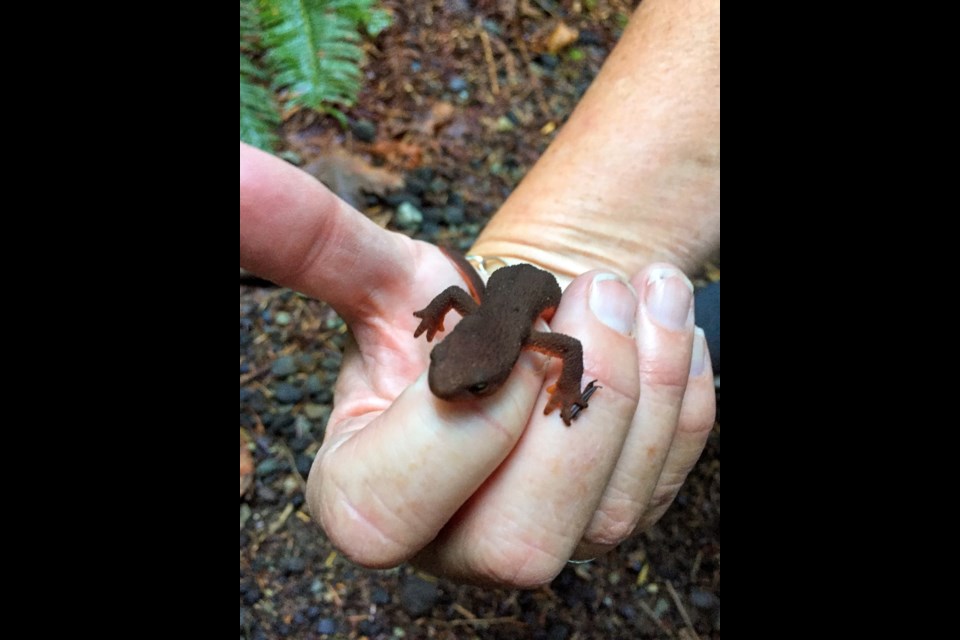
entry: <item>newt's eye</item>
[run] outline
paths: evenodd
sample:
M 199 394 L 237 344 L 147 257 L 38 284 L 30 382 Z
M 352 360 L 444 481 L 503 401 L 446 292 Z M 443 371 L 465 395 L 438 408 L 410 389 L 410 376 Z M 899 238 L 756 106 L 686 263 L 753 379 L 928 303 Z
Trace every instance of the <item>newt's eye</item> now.
M 479 395 L 483 393 L 486 389 L 488 385 L 486 382 L 482 382 L 472 385 L 468 389 L 471 393 L 475 395 Z

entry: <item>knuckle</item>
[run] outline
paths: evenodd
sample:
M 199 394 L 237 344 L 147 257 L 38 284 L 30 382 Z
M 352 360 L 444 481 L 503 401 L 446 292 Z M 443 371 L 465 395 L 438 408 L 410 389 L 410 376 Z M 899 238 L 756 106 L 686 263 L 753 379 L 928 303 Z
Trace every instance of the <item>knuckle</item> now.
M 641 507 L 634 501 L 626 501 L 622 503 L 610 506 L 597 511 L 584 536 L 585 541 L 592 544 L 615 546 L 631 537 L 637 528 L 641 513 Z
M 484 579 L 497 584 L 519 589 L 534 589 L 550 583 L 562 570 L 566 563 L 566 559 L 535 546 L 514 543 L 504 545 L 491 554 L 487 553 L 481 555 L 474 568 L 475 572 Z

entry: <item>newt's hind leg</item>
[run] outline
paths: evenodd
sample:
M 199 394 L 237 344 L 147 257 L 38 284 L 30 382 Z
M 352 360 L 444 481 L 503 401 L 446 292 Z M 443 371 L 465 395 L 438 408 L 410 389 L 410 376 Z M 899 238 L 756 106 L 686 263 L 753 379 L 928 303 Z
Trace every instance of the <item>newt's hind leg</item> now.
M 588 405 L 588 400 L 601 387 L 595 386 L 596 380 L 589 383 L 581 393 L 580 383 L 583 375 L 583 365 L 582 346 L 579 340 L 562 334 L 533 331 L 524 345 L 524 349 L 531 349 L 562 360 L 562 369 L 557 382 L 549 387 L 548 391 L 551 395 L 545 407 L 544 414 L 548 414 L 559 407 L 564 422 L 568 427 Z

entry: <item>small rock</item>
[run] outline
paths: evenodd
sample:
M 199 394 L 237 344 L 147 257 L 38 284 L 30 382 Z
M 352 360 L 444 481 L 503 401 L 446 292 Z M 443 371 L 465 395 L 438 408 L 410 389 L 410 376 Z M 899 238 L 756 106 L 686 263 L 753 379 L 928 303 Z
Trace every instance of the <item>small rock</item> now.
M 297 454 L 296 459 L 296 464 L 298 472 L 305 478 L 307 477 L 311 469 L 313 462 L 313 457 L 305 454 Z
M 253 605 L 261 599 L 262 595 L 259 589 L 254 587 L 247 590 L 243 596 L 244 602 L 248 605 Z
M 545 53 L 538 56 L 537 62 L 543 67 L 550 70 L 555 69 L 559 63 L 559 59 L 556 55 Z
M 429 189 L 431 193 L 440 194 L 444 193 L 449 190 L 450 185 L 448 181 L 441 176 L 437 176 L 431 181 L 429 185 Z
M 511 131 L 515 128 L 515 124 L 513 122 L 509 117 L 505 116 L 500 116 L 496 122 L 496 130 L 499 132 L 507 132 Z
M 444 209 L 440 207 L 428 207 L 423 210 L 424 222 L 426 224 L 436 224 L 444 219 Z
M 422 166 L 412 171 L 410 175 L 421 181 L 425 184 L 429 184 L 434 178 L 436 174 L 435 170 L 428 166 Z
M 486 30 L 493 35 L 498 36 L 502 36 L 502 30 L 500 25 L 495 21 L 491 19 L 487 18 L 482 21 L 482 24 L 485 30 Z
M 396 208 L 405 202 L 412 204 L 416 207 L 421 206 L 422 202 L 419 196 L 406 191 L 390 192 L 384 197 L 384 201 L 388 206 Z
M 268 404 L 263 394 L 255 390 L 249 399 L 249 408 L 258 413 L 262 413 L 266 411 L 268 407 Z
M 437 238 L 440 232 L 440 226 L 435 222 L 427 221 L 421 226 L 420 233 L 424 239 L 430 240 L 432 241 Z M 432 243 L 436 244 L 438 243 L 434 242 Z
M 303 572 L 306 567 L 306 560 L 302 557 L 294 556 L 283 559 L 283 570 L 289 574 L 298 574 Z
M 312 420 L 317 420 L 323 417 L 329 413 L 328 407 L 323 405 L 312 403 L 307 403 L 304 407 L 304 415 Z
M 321 363 L 323 368 L 328 371 L 333 372 L 338 372 L 341 364 L 342 358 L 339 353 L 338 354 L 329 356 L 324 358 Z
M 558 623 L 551 626 L 547 634 L 548 640 L 566 640 L 569 635 L 569 630 L 567 626 L 563 624 Z
M 468 83 L 460 76 L 453 76 L 448 83 L 448 87 L 455 92 L 459 92 L 468 89 Z
M 303 396 L 302 390 L 291 384 L 287 383 L 281 383 L 276 386 L 274 390 L 274 396 L 276 401 L 282 404 L 295 404 L 301 400 Z
M 599 34 L 591 31 L 580 31 L 577 42 L 582 45 L 599 46 L 603 44 L 603 40 Z
M 382 625 L 374 620 L 366 619 L 359 622 L 357 626 L 357 630 L 362 636 L 372 637 L 380 634 L 383 628 Z
M 304 503 L 305 499 L 302 493 L 296 493 L 290 498 L 290 502 L 295 509 L 299 509 Z
M 400 592 L 400 601 L 403 608 L 408 614 L 415 618 L 425 615 L 433 608 L 439 596 L 437 585 L 413 574 L 403 582 Z
M 375 586 L 371 590 L 370 598 L 374 604 L 383 605 L 390 602 L 390 595 L 383 587 Z
M 335 633 L 337 629 L 336 621 L 331 618 L 323 618 L 318 621 L 317 626 L 317 632 L 321 634 L 327 634 L 327 635 Z
M 284 326 L 289 325 L 292 319 L 291 314 L 285 311 L 280 311 L 275 314 L 274 322 L 279 325 Z
M 310 620 L 313 620 L 320 616 L 321 610 L 318 606 L 310 606 L 305 613 L 306 617 Z
M 304 415 L 297 415 L 294 422 L 294 433 L 299 436 L 310 433 L 312 429 L 312 424 L 310 419 Z
M 404 185 L 405 187 L 405 191 L 418 197 L 422 196 L 427 190 L 430 183 L 412 174 L 406 177 Z
M 396 222 L 401 228 L 410 229 L 416 229 L 423 223 L 423 215 L 420 210 L 409 202 L 403 202 L 397 207 Z
M 304 387 L 306 392 L 312 395 L 320 392 L 324 388 L 321 380 L 318 374 L 312 374 L 307 377 Z
M 465 212 L 463 206 L 449 205 L 444 208 L 444 220 L 449 225 L 459 225 L 465 223 Z
M 282 356 L 273 362 L 271 366 L 271 373 L 277 377 L 285 377 L 296 373 L 298 368 L 295 358 L 291 356 Z
M 288 412 L 284 412 L 279 414 L 265 414 L 261 418 L 265 426 L 269 426 L 272 431 L 280 435 L 291 437 L 297 435 L 294 427 L 295 419 L 293 415 Z
M 714 594 L 706 590 L 694 587 L 690 593 L 690 602 L 696 607 L 703 609 L 709 609 L 717 605 L 717 600 Z
M 283 464 L 282 462 L 275 458 L 270 457 L 264 460 L 256 466 L 256 474 L 261 477 L 272 474 L 280 470 Z
M 658 619 L 663 617 L 670 609 L 670 603 L 664 598 L 658 598 L 655 603 L 653 610 L 655 615 Z
M 258 485 L 256 491 L 257 502 L 264 504 L 276 504 L 278 496 L 276 491 L 265 485 Z
M 286 444 L 290 445 L 290 450 L 296 453 L 302 453 L 313 443 L 313 439 L 306 436 L 295 436 Z
M 296 356 L 296 361 L 298 369 L 303 372 L 309 372 L 316 368 L 316 358 L 311 354 L 303 353 Z
M 365 120 L 358 120 L 350 123 L 350 128 L 356 138 L 363 142 L 372 142 L 375 140 L 377 131 L 375 123 Z

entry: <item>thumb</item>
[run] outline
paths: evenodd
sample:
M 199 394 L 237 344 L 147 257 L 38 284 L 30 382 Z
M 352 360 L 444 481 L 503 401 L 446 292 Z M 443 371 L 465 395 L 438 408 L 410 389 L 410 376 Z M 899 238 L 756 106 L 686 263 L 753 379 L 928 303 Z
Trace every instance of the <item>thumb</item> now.
M 414 266 L 412 243 L 405 237 L 382 229 L 347 204 L 314 178 L 282 160 L 241 142 L 240 147 L 240 265 L 262 277 L 327 301 L 348 320 L 365 312 L 374 312 L 378 306 L 375 294 L 401 290 L 412 279 Z

